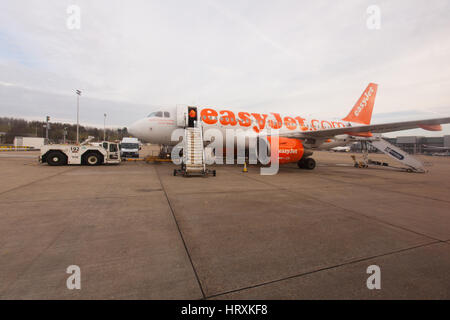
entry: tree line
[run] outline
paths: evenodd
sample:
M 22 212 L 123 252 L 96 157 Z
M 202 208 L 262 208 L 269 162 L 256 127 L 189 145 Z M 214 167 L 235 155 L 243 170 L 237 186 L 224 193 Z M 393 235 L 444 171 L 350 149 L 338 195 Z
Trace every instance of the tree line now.
M 23 119 L 4 117 L 0 117 L 0 122 L 1 144 L 12 144 L 15 136 L 28 137 L 45 137 L 46 135 L 45 121 L 28 121 Z M 64 132 L 66 132 L 66 142 L 76 142 L 76 124 L 54 122 L 50 122 L 50 125 L 48 133 L 50 143 L 62 143 L 64 138 Z M 102 141 L 104 132 L 103 128 L 99 128 L 79 125 L 80 141 L 85 140 L 89 136 L 93 136 L 98 141 Z M 116 140 L 120 140 L 124 137 L 129 135 L 126 127 L 123 128 L 113 129 L 106 129 L 106 140 L 112 141 Z

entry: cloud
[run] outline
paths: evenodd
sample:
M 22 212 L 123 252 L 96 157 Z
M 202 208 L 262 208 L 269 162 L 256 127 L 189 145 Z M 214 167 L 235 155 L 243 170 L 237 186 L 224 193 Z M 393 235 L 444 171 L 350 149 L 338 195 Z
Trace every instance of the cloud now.
M 91 123 L 102 123 L 97 114 L 109 113 L 112 124 L 125 126 L 148 113 L 157 105 L 195 104 L 224 106 L 256 110 L 284 110 L 301 114 L 315 113 L 321 115 L 344 116 L 370 81 L 380 83 L 374 114 L 414 110 L 450 114 L 450 44 L 447 40 L 450 22 L 446 14 L 450 8 L 448 1 L 434 0 L 432 4 L 419 1 L 376 1 L 381 9 L 381 30 L 368 30 L 366 25 L 368 1 L 226 1 L 199 0 L 186 2 L 177 0 L 157 1 L 134 0 L 129 2 L 98 0 L 61 1 L 57 0 L 1 2 L 0 9 L 0 109 L 2 114 L 23 116 L 51 114 L 71 118 L 69 105 L 73 104 L 75 89 L 82 89 L 86 119 Z M 81 30 L 70 30 L 66 28 L 67 5 L 78 4 L 81 9 Z

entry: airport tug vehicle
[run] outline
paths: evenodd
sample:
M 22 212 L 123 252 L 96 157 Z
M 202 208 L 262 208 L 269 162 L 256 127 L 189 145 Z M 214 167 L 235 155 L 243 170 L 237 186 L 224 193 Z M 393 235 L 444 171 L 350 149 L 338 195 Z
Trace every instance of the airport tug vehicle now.
M 118 143 L 105 141 L 95 144 L 89 144 L 87 141 L 79 145 L 56 144 L 50 145 L 44 145 L 41 149 L 41 153 L 39 157 L 39 163 L 47 163 L 51 166 L 74 165 L 87 165 L 92 166 L 106 164 L 119 164 L 121 161 Z

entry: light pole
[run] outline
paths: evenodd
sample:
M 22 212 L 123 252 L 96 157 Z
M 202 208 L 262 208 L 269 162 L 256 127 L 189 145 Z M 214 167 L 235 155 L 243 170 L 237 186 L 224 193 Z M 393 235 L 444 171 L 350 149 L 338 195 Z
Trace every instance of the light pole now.
M 67 143 L 66 142 L 67 129 L 65 126 L 63 129 L 63 144 Z
M 46 124 L 44 125 L 46 129 L 46 136 L 45 140 L 47 145 L 48 143 L 48 141 L 49 137 L 48 132 L 50 128 L 50 123 L 49 125 L 50 117 L 48 116 L 46 116 Z
M 76 136 L 77 144 L 79 144 L 79 97 L 81 96 L 81 92 L 80 90 L 76 90 L 77 98 L 77 134 Z
M 104 137 L 103 141 L 106 141 L 106 119 L 107 115 L 108 114 L 104 113 L 104 135 L 103 139 Z

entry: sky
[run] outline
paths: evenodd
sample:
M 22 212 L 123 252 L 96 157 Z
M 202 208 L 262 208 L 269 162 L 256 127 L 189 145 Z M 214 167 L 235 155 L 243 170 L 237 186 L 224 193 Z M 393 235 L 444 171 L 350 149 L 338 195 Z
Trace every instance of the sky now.
M 259 111 L 286 112 L 327 117 L 344 117 L 351 109 L 369 82 L 379 84 L 373 118 L 373 123 L 450 116 L 450 0 L 415 1 L 372 1 L 228 0 L 160 0 L 85 0 L 17 0 L 0 2 L 0 115 L 42 120 L 49 114 L 52 121 L 76 122 L 76 89 L 81 89 L 80 122 L 86 125 L 103 126 L 103 114 L 107 113 L 107 126 L 127 126 L 158 108 L 180 104 L 223 107 Z M 73 11 L 68 10 L 73 4 L 80 9 L 80 28 L 68 28 L 68 21 L 73 23 Z M 418 129 L 392 134 L 397 135 L 415 134 L 433 136 L 442 134 Z M 367 10 L 372 4 L 379 9 L 379 29 L 373 28 L 374 11 Z M 450 134 L 450 125 L 445 125 L 443 134 Z

